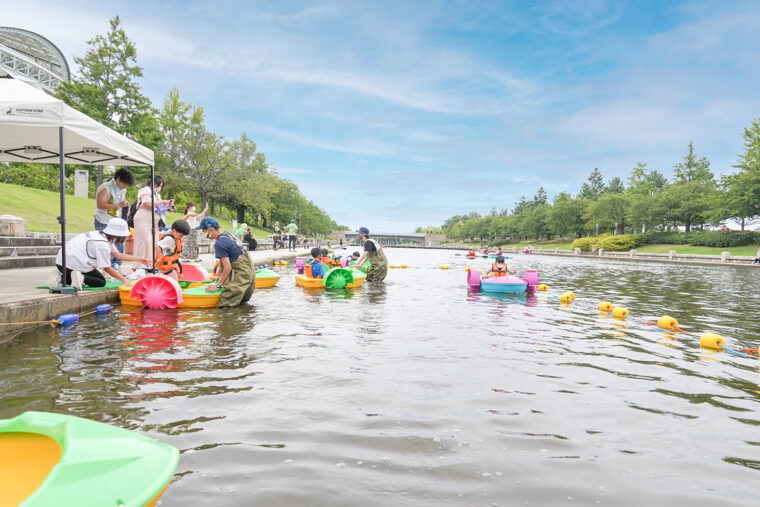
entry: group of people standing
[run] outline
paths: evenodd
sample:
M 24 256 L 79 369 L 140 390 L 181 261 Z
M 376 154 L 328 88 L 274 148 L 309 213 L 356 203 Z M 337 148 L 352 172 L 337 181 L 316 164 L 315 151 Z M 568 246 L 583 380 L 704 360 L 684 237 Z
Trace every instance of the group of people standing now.
M 120 273 L 117 264 L 123 261 L 136 262 L 155 272 L 159 272 L 178 279 L 181 272 L 180 258 L 199 262 L 198 253 L 199 230 L 214 242 L 214 252 L 221 265 L 219 280 L 206 287 L 210 293 L 223 288 L 218 307 L 237 306 L 250 300 L 255 286 L 255 269 L 243 245 L 243 239 L 253 240 L 253 250 L 256 244 L 249 227 L 241 223 L 245 232 L 241 238 L 220 230 L 218 220 L 206 216 L 207 208 L 198 213 L 196 202 L 188 202 L 182 219 L 176 220 L 168 231 L 161 233 L 161 224 L 165 221 L 166 212 L 174 208 L 174 199 L 163 199 L 161 193 L 165 181 L 157 175 L 138 191 L 136 203 L 131 207 L 126 198 L 127 188 L 135 183 L 134 175 L 127 169 L 118 169 L 112 178 L 97 187 L 94 219 L 95 230 L 78 235 L 66 242 L 66 269 L 63 268 L 62 250 L 56 257 L 58 280 L 81 289 L 83 284 L 92 287 L 102 287 L 107 284 L 102 271 L 128 285 L 130 281 Z M 369 237 L 369 230 L 362 226 L 358 231 L 364 246 L 363 252 L 356 262 L 358 270 L 369 260 L 370 266 L 367 275 L 367 281 L 382 281 L 387 274 L 388 263 L 381 246 L 375 239 Z M 298 227 L 294 219 L 282 229 L 277 221 L 272 228 L 276 235 L 286 231 L 289 251 L 295 251 L 298 231 Z M 124 242 L 130 235 L 134 236 L 133 254 L 124 254 Z
M 296 223 L 295 219 L 291 219 L 291 222 L 283 227 L 281 227 L 279 221 L 275 221 L 272 227 L 273 235 L 273 248 L 276 249 L 280 246 L 285 246 L 287 240 L 288 251 L 296 251 L 297 237 L 299 230 L 298 226 Z

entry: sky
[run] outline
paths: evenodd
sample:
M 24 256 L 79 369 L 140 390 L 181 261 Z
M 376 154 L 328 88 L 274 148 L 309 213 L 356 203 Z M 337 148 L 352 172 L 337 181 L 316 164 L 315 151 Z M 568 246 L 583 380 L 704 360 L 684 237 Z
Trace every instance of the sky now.
M 117 13 L 138 50 L 138 63 L 144 68 L 143 91 L 159 108 L 171 86 L 179 87 L 182 100 L 204 107 L 208 128 L 232 140 L 247 132 L 281 176 L 292 180 L 339 224 L 382 232 L 411 232 L 418 226 L 439 225 L 454 214 L 512 208 L 523 194 L 530 199 L 542 185 L 551 198 L 562 190 L 575 194 L 596 166 L 606 179 L 627 176 L 638 161 L 669 176 L 693 140 L 697 154 L 708 158 L 716 175 L 734 172 L 743 129 L 760 113 L 760 3 L 753 1 L 540 0 L 536 1 L 254 1 L 88 1 L 0 0 L 1 24 L 36 31 L 58 45 L 75 71 L 74 56 L 84 55 L 87 40 L 108 30 L 108 20 Z

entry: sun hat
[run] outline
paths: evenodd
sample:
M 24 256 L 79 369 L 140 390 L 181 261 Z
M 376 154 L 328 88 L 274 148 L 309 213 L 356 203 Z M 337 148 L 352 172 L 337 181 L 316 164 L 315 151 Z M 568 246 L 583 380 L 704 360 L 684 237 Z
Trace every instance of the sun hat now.
M 115 217 L 109 221 L 103 231 L 106 234 L 113 236 L 122 237 L 126 237 L 131 235 L 127 222 L 123 219 Z
M 215 218 L 211 217 L 207 217 L 203 219 L 198 227 L 196 227 L 196 230 L 204 230 L 208 228 L 212 228 L 219 229 L 219 223 Z
M 355 232 L 357 232 L 362 235 L 367 236 L 369 236 L 369 229 L 366 227 L 361 227 Z

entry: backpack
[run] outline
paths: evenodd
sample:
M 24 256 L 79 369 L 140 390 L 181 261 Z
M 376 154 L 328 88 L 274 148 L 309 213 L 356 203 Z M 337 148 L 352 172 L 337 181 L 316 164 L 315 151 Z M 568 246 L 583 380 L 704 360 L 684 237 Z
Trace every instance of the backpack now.
M 128 227 L 134 228 L 134 217 L 136 213 L 137 209 L 137 202 L 133 202 L 130 206 L 129 208 L 129 212 L 126 220 L 127 220 Z

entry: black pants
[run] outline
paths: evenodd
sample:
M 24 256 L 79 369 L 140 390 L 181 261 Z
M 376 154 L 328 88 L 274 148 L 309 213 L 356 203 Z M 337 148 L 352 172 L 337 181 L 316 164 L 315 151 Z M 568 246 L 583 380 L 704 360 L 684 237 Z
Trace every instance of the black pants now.
M 106 283 L 105 277 L 103 275 L 97 268 L 91 271 L 83 274 L 84 278 L 83 284 L 92 287 L 104 287 Z M 71 285 L 71 276 L 72 270 L 67 267 L 66 272 L 65 281 L 65 285 Z M 55 265 L 60 273 L 62 273 L 63 269 L 61 265 Z
M 296 245 L 296 236 L 294 235 L 290 235 L 289 238 L 289 249 L 295 249 Z

